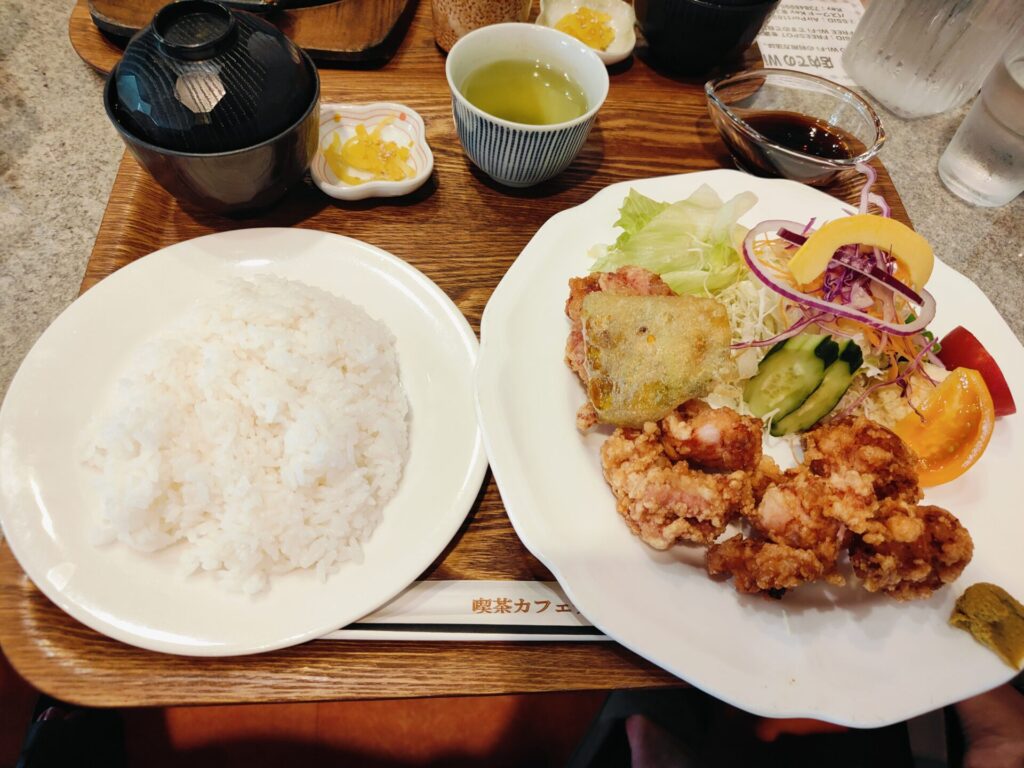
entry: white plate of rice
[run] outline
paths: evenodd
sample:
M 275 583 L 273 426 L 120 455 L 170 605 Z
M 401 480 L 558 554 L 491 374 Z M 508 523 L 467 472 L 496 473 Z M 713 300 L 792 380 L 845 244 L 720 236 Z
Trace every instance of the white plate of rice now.
M 455 535 L 478 493 L 486 468 L 471 386 L 478 341 L 463 315 L 440 289 L 412 266 L 370 245 L 337 235 L 302 229 L 252 229 L 210 235 L 160 250 L 121 269 L 87 292 L 54 321 L 25 358 L 0 409 L 0 521 L 13 552 L 34 583 L 63 610 L 97 631 L 131 644 L 162 652 L 208 656 L 254 653 L 304 642 L 357 620 L 395 596 L 425 570 Z

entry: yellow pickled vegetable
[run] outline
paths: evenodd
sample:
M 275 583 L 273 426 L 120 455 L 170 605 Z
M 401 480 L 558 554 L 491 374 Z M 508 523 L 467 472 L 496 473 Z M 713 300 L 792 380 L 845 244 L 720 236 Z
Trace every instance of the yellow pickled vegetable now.
M 852 244 L 875 246 L 888 251 L 904 274 L 896 273 L 917 290 L 921 290 L 927 282 L 933 269 L 934 259 L 931 247 L 923 237 L 897 220 L 871 214 L 860 214 L 833 220 L 823 225 L 807 239 L 789 262 L 789 270 L 801 285 L 807 285 L 824 273 L 833 255 L 841 246 Z
M 403 146 L 382 137 L 381 132 L 387 123 L 380 123 L 369 133 L 363 124 L 356 125 L 355 134 L 342 144 L 339 134 L 335 132 L 329 145 L 323 152 L 328 165 L 341 182 L 355 186 L 373 180 L 401 181 L 414 175 L 414 170 L 408 161 L 410 156 L 410 146 Z M 354 170 L 369 174 L 369 178 L 351 172 Z
M 1024 664 L 1024 606 L 1000 587 L 990 583 L 982 582 L 969 587 L 957 601 L 950 619 L 952 625 L 969 631 L 976 640 L 993 650 L 1011 667 L 1019 670 Z
M 574 12 L 565 15 L 555 24 L 555 28 L 578 39 L 590 47 L 603 51 L 612 43 L 615 37 L 615 31 L 611 23 L 612 18 L 610 14 L 594 10 L 586 6 L 582 6 Z

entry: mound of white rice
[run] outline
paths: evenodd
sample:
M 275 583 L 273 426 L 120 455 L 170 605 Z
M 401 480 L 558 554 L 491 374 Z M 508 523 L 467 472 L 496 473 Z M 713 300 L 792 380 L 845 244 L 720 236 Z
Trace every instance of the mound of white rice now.
M 98 538 L 153 552 L 185 539 L 183 561 L 187 570 L 217 571 L 229 588 L 255 594 L 267 587 L 269 575 L 312 566 L 323 579 L 346 560 L 361 561 L 361 546 L 381 519 L 381 509 L 396 491 L 408 450 L 407 403 L 400 381 L 394 339 L 387 327 L 349 302 L 318 289 L 277 278 L 233 282 L 226 293 L 191 309 L 181 320 L 134 353 L 89 436 L 84 461 L 94 473 L 103 505 Z

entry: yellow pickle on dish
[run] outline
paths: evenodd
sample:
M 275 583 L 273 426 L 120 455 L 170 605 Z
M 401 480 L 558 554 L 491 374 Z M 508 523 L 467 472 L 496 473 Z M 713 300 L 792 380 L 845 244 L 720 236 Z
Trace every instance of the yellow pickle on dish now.
M 338 133 L 333 133 L 330 144 L 324 149 L 324 157 L 329 167 L 341 182 L 352 185 L 357 185 L 372 181 L 400 181 L 414 176 L 414 169 L 409 161 L 411 145 L 404 146 L 385 138 L 381 133 L 391 121 L 385 121 L 378 124 L 369 132 L 363 124 L 356 125 L 354 134 L 343 143 Z
M 612 18 L 610 14 L 590 8 L 586 6 L 582 6 L 576 10 L 561 17 L 555 24 L 554 28 L 572 36 L 589 46 L 598 50 L 604 51 L 611 45 L 615 38 L 615 30 L 612 24 Z

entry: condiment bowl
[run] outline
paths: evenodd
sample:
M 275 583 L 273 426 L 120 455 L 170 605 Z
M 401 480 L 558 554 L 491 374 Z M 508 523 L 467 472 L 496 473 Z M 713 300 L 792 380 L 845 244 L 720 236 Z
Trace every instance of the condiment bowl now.
M 460 141 L 468 157 L 481 170 L 496 181 L 509 187 L 529 187 L 556 176 L 571 164 L 585 143 L 598 112 L 607 97 L 609 80 L 605 66 L 593 49 L 575 38 L 546 26 L 523 23 L 507 23 L 483 27 L 463 36 L 452 48 L 446 61 L 446 75 L 452 95 L 453 116 Z M 584 114 L 565 122 L 537 125 L 514 122 L 491 115 L 474 105 L 463 95 L 461 88 L 468 75 L 479 67 L 501 61 L 514 59 L 540 62 L 572 77 L 582 89 L 588 108 Z
M 268 208 L 303 177 L 316 150 L 319 119 L 319 78 L 312 60 L 269 22 L 210 0 L 179 0 L 159 10 L 150 25 L 133 37 L 104 87 L 105 112 L 134 156 L 171 195 L 183 202 L 214 213 L 247 214 Z
M 879 152 L 885 140 L 885 133 L 878 115 L 864 99 L 849 89 L 823 78 L 790 70 L 765 68 L 749 70 L 708 81 L 705 86 L 708 108 L 712 120 L 738 167 L 759 176 L 779 176 L 816 186 L 825 185 L 855 174 L 857 165 L 868 161 Z
M 585 6 L 595 11 L 608 14 L 611 18 L 609 23 L 615 36 L 606 49 L 593 48 L 607 67 L 627 59 L 633 52 L 636 42 L 636 34 L 635 30 L 636 18 L 633 6 L 623 0 L 540 0 L 540 11 L 535 23 L 554 28 L 564 15 L 578 11 L 580 7 Z
M 336 199 L 357 200 L 373 197 L 393 197 L 409 194 L 423 185 L 432 172 L 434 161 L 432 152 L 427 142 L 424 120 L 416 111 L 402 104 L 386 102 L 364 104 L 322 104 L 320 111 L 319 148 L 310 167 L 311 175 L 315 184 L 326 194 Z M 324 153 L 336 134 L 342 142 L 350 138 L 358 125 L 362 125 L 369 133 L 380 127 L 383 139 L 410 148 L 408 163 L 413 175 L 399 181 L 372 179 L 359 184 L 346 183 L 333 172 Z

